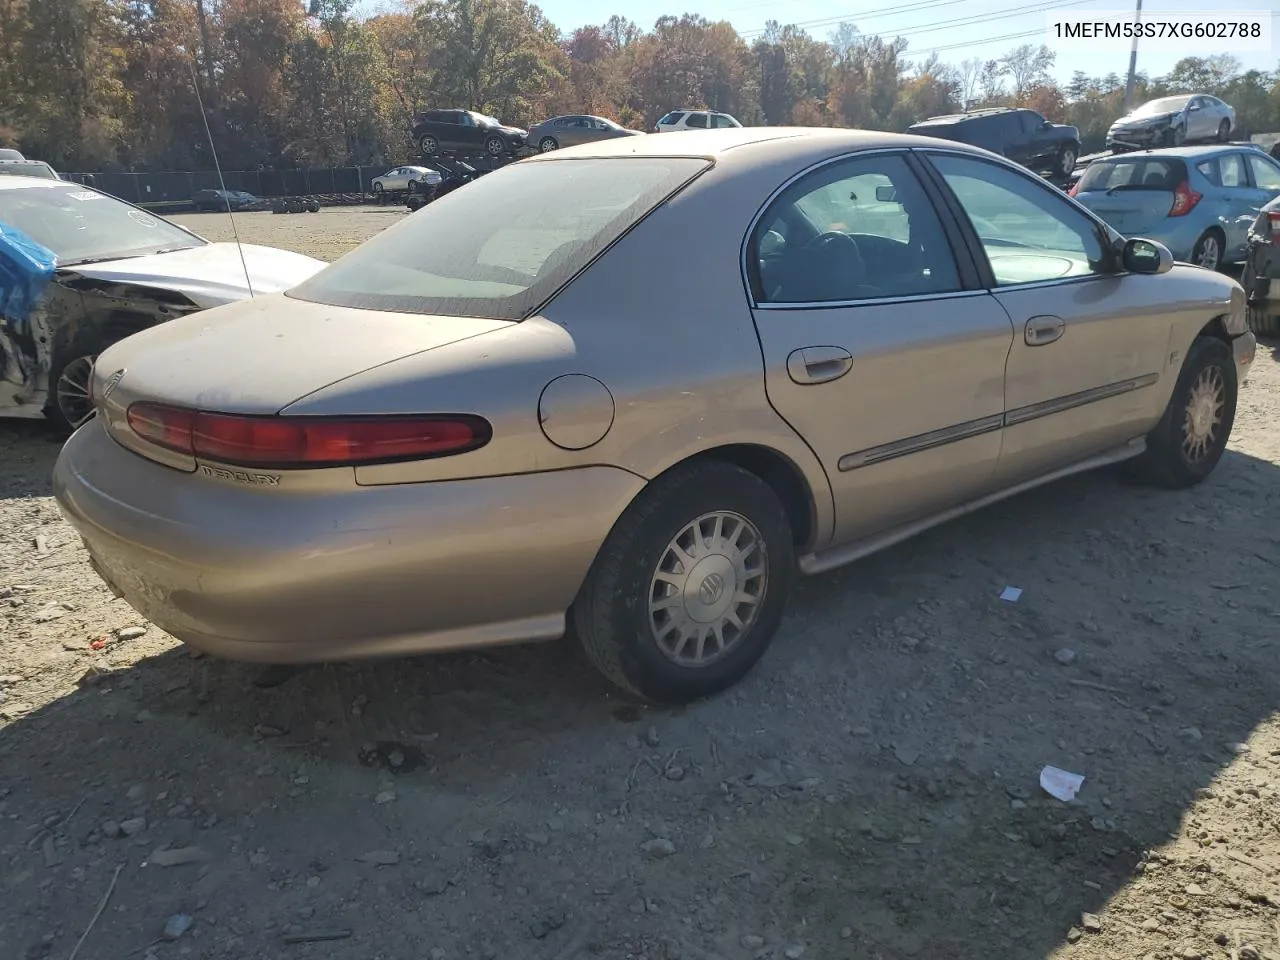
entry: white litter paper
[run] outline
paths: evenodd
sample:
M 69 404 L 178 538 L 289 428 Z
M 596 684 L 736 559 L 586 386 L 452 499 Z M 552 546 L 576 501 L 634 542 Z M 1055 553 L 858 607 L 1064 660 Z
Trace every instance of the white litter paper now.
M 1068 772 L 1052 766 L 1045 766 L 1040 773 L 1040 786 L 1048 793 L 1060 801 L 1069 802 L 1075 798 L 1085 779 L 1083 775 Z
M 1019 587 L 1007 586 L 1001 593 L 999 598 L 1004 601 L 1012 603 L 1018 601 L 1023 591 Z

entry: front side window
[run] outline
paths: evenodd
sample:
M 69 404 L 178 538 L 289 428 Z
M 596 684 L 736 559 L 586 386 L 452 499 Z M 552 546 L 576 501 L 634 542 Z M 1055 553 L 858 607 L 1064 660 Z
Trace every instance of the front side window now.
M 679 123 L 685 114 L 679 111 L 672 111 L 663 117 L 659 122 L 660 125 L 675 125 Z
M 757 225 L 750 247 L 758 270 L 753 282 L 757 302 L 776 304 L 818 304 L 952 292 L 961 289 L 957 269 L 937 215 L 924 191 L 901 155 L 881 155 L 845 160 L 824 167 L 797 181 L 775 200 Z
M 1268 190 L 1280 190 L 1280 166 L 1263 156 L 1250 156 L 1247 160 L 1252 171 L 1254 182 L 1258 188 Z
M 572 159 L 516 164 L 480 178 L 463 190 L 453 191 L 363 244 L 289 292 L 288 296 L 323 304 L 408 313 L 515 320 L 524 319 L 576 273 L 638 221 L 710 165 L 704 158 L 621 157 L 609 159 Z
M 1107 273 L 1110 260 L 1098 225 L 1054 191 L 1004 166 L 982 160 L 950 155 L 934 155 L 929 159 L 955 195 L 976 232 L 999 287 Z
M 102 193 L 77 185 L 52 185 L 0 190 L 0 221 L 19 230 L 54 253 L 61 267 L 93 260 L 106 260 L 202 246 L 206 242 L 161 218 Z
M 726 115 L 718 114 L 713 117 L 713 126 L 716 128 L 733 128 L 737 126 L 733 119 Z

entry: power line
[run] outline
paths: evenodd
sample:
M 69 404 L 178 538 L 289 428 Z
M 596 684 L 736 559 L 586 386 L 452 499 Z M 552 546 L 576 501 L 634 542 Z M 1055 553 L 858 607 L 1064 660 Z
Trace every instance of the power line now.
M 863 20 L 885 15 L 913 12 L 923 9 L 946 6 L 952 6 L 963 2 L 971 4 L 973 0 L 919 0 L 903 5 L 883 7 L 848 15 Z M 731 13 L 780 6 L 777 0 L 768 0 L 768 2 L 753 4 L 741 7 L 732 8 L 727 12 Z
M 886 35 L 891 34 L 895 37 L 907 37 L 962 26 L 972 26 L 1027 14 L 1071 7 L 1077 7 L 1097 0 L 1068 0 L 1064 2 L 1049 0 L 1029 6 L 1025 4 L 977 15 L 970 15 L 908 28 L 900 31 L 885 31 Z M 792 26 L 805 29 L 814 27 L 835 26 L 850 20 L 846 17 L 839 18 L 825 18 L 793 24 Z M 763 30 L 739 31 L 744 38 L 763 33 Z

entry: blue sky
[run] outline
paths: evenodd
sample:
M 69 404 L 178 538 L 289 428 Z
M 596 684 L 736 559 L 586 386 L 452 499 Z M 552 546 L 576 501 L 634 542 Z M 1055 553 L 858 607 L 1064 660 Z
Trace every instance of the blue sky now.
M 958 62 L 967 58 L 996 59 L 1018 44 L 1045 42 L 1058 53 L 1053 75 L 1064 82 L 1077 69 L 1094 76 L 1127 71 L 1128 51 L 1091 52 L 1086 42 L 1054 43 L 1044 36 L 1046 14 L 1057 10 L 1078 12 L 1132 8 L 1133 0 L 928 0 L 862 0 L 672 0 L 617 0 L 615 9 L 600 0 L 536 0 L 550 20 L 566 33 L 585 24 L 601 23 L 616 11 L 648 30 L 660 15 L 696 13 L 713 20 L 728 20 L 750 40 L 769 19 L 802 25 L 821 20 L 806 30 L 823 40 L 842 18 L 866 33 L 890 37 L 900 32 L 909 42 L 908 53 L 946 47 L 938 53 L 945 61 Z M 1272 50 L 1237 54 L 1247 69 L 1275 70 L 1280 56 L 1280 19 L 1275 16 L 1277 0 L 1144 0 L 1143 19 L 1158 19 L 1161 13 L 1233 10 L 1272 12 Z M 1164 74 L 1187 52 L 1145 50 L 1140 42 L 1137 68 L 1154 76 Z M 1225 42 L 1205 48 L 1202 53 L 1230 52 Z M 1038 30 L 1035 36 L 1007 39 L 992 39 Z

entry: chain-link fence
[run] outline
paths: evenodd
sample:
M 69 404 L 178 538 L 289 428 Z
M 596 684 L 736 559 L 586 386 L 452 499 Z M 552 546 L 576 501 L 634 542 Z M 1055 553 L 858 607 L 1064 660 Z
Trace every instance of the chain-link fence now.
M 247 192 L 265 198 L 289 196 L 363 194 L 370 190 L 370 180 L 389 171 L 387 167 L 350 167 L 340 168 L 289 170 L 223 171 L 226 190 Z M 97 172 L 91 174 L 94 187 L 130 202 L 140 204 L 190 201 L 197 191 L 222 188 L 216 171 L 139 173 Z M 85 173 L 63 173 L 63 178 L 84 183 L 90 175 Z

